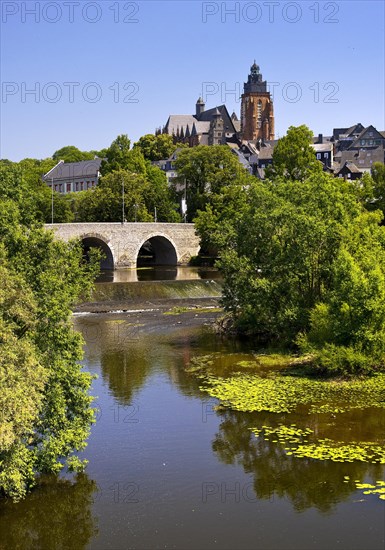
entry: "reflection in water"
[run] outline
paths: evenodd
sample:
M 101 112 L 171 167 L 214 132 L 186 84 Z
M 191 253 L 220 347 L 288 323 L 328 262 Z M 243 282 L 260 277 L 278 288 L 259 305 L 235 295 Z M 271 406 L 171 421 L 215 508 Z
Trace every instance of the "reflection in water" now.
M 270 413 L 257 413 L 251 414 L 229 411 L 219 413 L 222 419 L 219 430 L 213 442 L 213 450 L 221 461 L 227 464 L 240 464 L 247 473 L 252 473 L 254 490 L 257 497 L 261 499 L 272 499 L 273 497 L 288 498 L 297 511 L 303 511 L 308 508 L 314 507 L 324 513 L 332 511 L 336 504 L 350 497 L 356 491 L 353 479 L 364 479 L 366 475 L 370 475 L 373 481 L 380 479 L 383 473 L 383 466 L 376 464 L 367 464 L 359 462 L 346 463 L 339 463 L 309 459 L 301 459 L 285 454 L 284 447 L 277 442 L 268 441 L 261 437 L 256 438 L 250 430 L 251 427 L 271 424 L 271 419 L 275 416 Z M 344 476 L 349 476 L 352 482 L 347 484 L 344 480 Z
M 54 476 L 44 476 L 36 489 L 23 501 L 16 504 L 7 501 L 0 504 L 0 548 L 10 550 L 21 549 L 25 550 L 74 549 L 80 550 L 86 547 L 90 541 L 98 532 L 95 519 L 91 512 L 93 500 L 97 494 L 95 482 L 90 480 L 85 474 L 78 474 L 74 481 L 59 479 Z
M 316 428 L 323 434 L 335 432 L 338 439 L 347 439 L 358 422 L 361 428 L 359 436 L 368 439 L 383 434 L 383 417 L 375 411 L 366 411 L 364 420 L 359 420 L 359 411 L 354 411 L 341 422 L 323 415 L 277 415 L 266 413 L 217 412 L 212 408 L 217 402 L 199 390 L 200 380 L 185 371 L 194 356 L 222 352 L 225 366 L 229 354 L 250 352 L 246 343 L 222 339 L 201 327 L 210 320 L 193 314 L 167 315 L 151 310 L 145 314 L 89 315 L 75 317 L 74 324 L 87 341 L 84 365 L 97 375 L 93 389 L 100 412 L 83 457 L 89 459 L 88 476 L 78 476 L 75 483 L 57 478 L 43 478 L 42 483 L 22 502 L 15 505 L 9 502 L 0 504 L 0 549 L 79 549 L 105 550 L 109 548 L 146 550 L 153 548 L 247 550 L 251 548 L 317 550 L 341 548 L 350 550 L 383 549 L 384 539 L 383 508 L 377 496 L 367 498 L 355 490 L 353 480 L 382 479 L 382 466 L 359 463 L 337 463 L 302 459 L 286 455 L 280 444 L 255 437 L 248 428 L 292 422 Z M 210 494 L 204 494 L 203 489 L 208 486 L 216 490 Z M 233 493 L 237 483 L 240 488 L 238 497 Z M 344 476 L 350 476 L 351 482 L 344 482 Z
M 205 280 L 209 279 L 217 280 L 221 279 L 221 274 L 217 269 L 208 267 L 171 266 L 151 266 L 153 267 L 133 268 L 121 268 L 114 271 L 108 270 L 102 272 L 98 279 L 98 282 L 125 282 L 179 280 Z

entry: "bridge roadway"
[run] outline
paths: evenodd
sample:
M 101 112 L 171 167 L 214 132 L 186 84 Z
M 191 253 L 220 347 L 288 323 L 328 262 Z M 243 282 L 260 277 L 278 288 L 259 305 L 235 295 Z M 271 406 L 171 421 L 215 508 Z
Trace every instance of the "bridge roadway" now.
M 117 223 L 85 223 L 47 224 L 45 227 L 54 231 L 55 235 L 62 240 L 67 241 L 76 238 L 80 239 L 86 249 L 93 246 L 97 246 L 103 250 L 106 257 L 102 264 L 102 269 L 115 269 L 121 267 L 136 267 L 139 252 L 144 243 L 149 241 L 154 254 L 154 265 L 183 265 L 188 263 L 192 256 L 197 255 L 200 249 L 199 238 L 195 233 L 194 224 L 188 223 Z

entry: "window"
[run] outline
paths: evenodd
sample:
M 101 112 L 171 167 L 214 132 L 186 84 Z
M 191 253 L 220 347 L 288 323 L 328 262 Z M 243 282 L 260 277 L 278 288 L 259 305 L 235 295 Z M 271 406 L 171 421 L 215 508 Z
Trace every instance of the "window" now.
M 69 193 L 71 192 L 71 183 L 67 183 L 66 188 L 66 192 Z
M 351 177 L 351 174 L 349 173 L 348 172 L 347 176 L 350 180 Z
M 324 158 L 327 159 L 328 157 L 328 152 L 324 153 Z
M 316 156 L 317 160 L 320 160 L 321 158 L 321 153 L 317 153 Z
M 262 117 L 262 101 L 260 100 L 258 100 L 258 108 L 257 106 L 258 117 L 259 121 Z
M 369 145 L 373 145 L 373 140 L 369 140 Z
M 360 143 L 361 145 L 365 145 L 366 141 L 363 139 L 361 139 Z

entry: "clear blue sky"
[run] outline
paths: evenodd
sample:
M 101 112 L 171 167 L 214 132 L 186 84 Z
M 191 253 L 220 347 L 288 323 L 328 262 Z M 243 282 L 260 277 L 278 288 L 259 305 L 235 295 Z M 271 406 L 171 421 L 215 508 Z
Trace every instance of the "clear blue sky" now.
M 166 123 L 169 114 L 193 114 L 198 95 L 205 94 L 207 109 L 225 102 L 230 112 L 240 110 L 239 96 L 253 60 L 259 63 L 264 79 L 274 84 L 276 136 L 283 136 L 290 125 L 306 124 L 316 133 L 330 134 L 333 128 L 353 125 L 359 121 L 385 131 L 384 108 L 384 2 L 379 0 L 322 2 L 270 2 L 263 0 L 255 2 L 147 1 L 35 1 L 19 2 L 1 0 L 1 157 L 17 161 L 26 157 L 45 158 L 64 145 L 75 145 L 83 150 L 98 149 L 109 145 L 118 134 L 127 134 L 132 141 Z

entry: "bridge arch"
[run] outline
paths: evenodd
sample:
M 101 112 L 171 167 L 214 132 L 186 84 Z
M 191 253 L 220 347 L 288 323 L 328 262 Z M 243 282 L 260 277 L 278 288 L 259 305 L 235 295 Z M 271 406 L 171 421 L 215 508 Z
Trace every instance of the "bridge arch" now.
M 115 269 L 115 264 L 114 251 L 110 244 L 102 235 L 95 233 L 88 233 L 90 234 L 81 235 L 80 238 L 83 248 L 85 256 L 89 253 L 90 248 L 95 247 L 101 249 L 105 257 L 101 260 L 101 269 L 104 270 Z
M 178 263 L 178 257 L 177 248 L 172 239 L 168 236 L 156 233 L 148 235 L 146 239 L 136 248 L 135 255 L 136 265 L 159 265 L 176 266 Z

